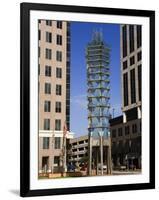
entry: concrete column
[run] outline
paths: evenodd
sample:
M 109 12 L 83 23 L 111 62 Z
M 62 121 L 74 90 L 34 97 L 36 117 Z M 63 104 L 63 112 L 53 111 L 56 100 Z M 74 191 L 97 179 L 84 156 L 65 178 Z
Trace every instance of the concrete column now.
M 141 108 L 139 107 L 137 107 L 138 119 L 141 119 Z
M 96 168 L 97 166 L 97 175 L 99 175 L 98 165 L 99 163 L 99 159 L 98 150 L 98 146 L 96 150 L 96 154 L 97 158 L 96 156 L 97 164 Z
M 101 164 L 100 162 L 101 166 L 101 175 L 103 175 L 103 139 L 102 141 L 103 138 L 101 133 L 100 135 L 100 148 L 101 160 Z
M 112 174 L 112 164 L 111 151 L 111 145 L 109 145 L 109 162 L 110 168 L 109 169 L 109 173 Z
M 92 135 L 90 135 L 89 138 L 89 167 L 88 171 L 90 176 L 92 175 Z
M 127 113 L 123 112 L 123 123 L 126 123 L 127 121 L 126 114 Z

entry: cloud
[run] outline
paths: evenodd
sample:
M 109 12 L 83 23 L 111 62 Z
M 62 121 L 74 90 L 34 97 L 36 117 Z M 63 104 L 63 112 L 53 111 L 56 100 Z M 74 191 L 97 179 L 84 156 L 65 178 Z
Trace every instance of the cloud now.
M 70 102 L 71 103 L 77 105 L 75 106 L 79 106 L 84 109 L 87 109 L 87 95 L 85 94 L 80 94 L 82 95 L 78 95 L 71 97 Z

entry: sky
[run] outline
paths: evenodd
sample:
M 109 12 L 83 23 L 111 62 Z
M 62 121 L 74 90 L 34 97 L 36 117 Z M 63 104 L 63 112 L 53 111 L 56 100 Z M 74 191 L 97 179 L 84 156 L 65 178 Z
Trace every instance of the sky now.
M 88 124 L 87 115 L 88 115 L 87 110 L 87 84 L 86 69 L 86 65 L 85 52 L 87 44 L 92 40 L 93 31 L 97 30 L 101 30 L 103 35 L 103 40 L 109 45 L 111 49 L 110 56 L 110 105 L 111 103 L 110 113 L 112 114 L 114 107 L 114 117 L 121 115 L 121 97 L 120 64 L 120 25 L 114 24 L 93 23 L 81 22 L 71 22 L 71 67 L 70 102 L 70 131 L 75 133 L 75 136 L 86 135 L 87 133 Z

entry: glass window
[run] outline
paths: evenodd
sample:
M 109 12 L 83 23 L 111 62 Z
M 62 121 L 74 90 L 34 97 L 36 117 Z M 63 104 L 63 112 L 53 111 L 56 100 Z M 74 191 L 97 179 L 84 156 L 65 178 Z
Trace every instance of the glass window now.
M 41 40 L 41 30 L 38 30 L 38 39 Z
M 122 38 L 123 52 L 123 58 L 127 56 L 127 27 L 125 24 L 122 28 Z
M 62 52 L 60 51 L 56 51 L 56 60 L 58 61 L 62 61 Z
M 45 76 L 47 76 L 51 77 L 51 66 L 47 66 L 46 64 L 45 69 Z
M 51 94 L 51 83 L 45 83 L 45 94 Z
M 125 126 L 125 135 L 128 135 L 129 133 L 129 126 Z
M 48 26 L 52 26 L 52 21 L 50 20 L 46 20 L 46 25 Z
M 44 130 L 50 130 L 50 119 L 44 119 Z
M 51 102 L 49 101 L 45 101 L 44 104 L 44 112 L 50 112 L 51 110 Z
M 59 166 L 60 164 L 60 157 L 58 156 L 54 156 L 54 164 L 55 166 Z
M 123 70 L 127 68 L 127 60 L 123 62 Z
M 62 86 L 57 84 L 56 87 L 56 95 L 61 95 L 62 91 Z
M 141 25 L 137 25 L 137 48 L 141 47 L 142 41 L 141 36 L 142 32 L 141 34 L 142 31 L 142 29 Z
M 62 21 L 57 21 L 57 28 L 62 29 Z
M 46 32 L 46 42 L 51 43 L 52 41 L 52 33 L 50 32 Z
M 134 25 L 130 25 L 129 28 L 129 43 L 130 49 L 130 53 L 134 51 Z
M 142 59 L 142 55 L 141 50 L 139 53 L 138 51 L 137 57 L 137 61 L 140 61 Z
M 49 137 L 43 137 L 43 149 L 49 149 Z
M 61 120 L 60 119 L 56 119 L 55 122 L 55 130 L 61 130 Z
M 47 59 L 51 59 L 52 57 L 52 50 L 47 48 L 45 50 L 45 58 Z
M 135 57 L 133 56 L 131 57 L 130 58 L 130 66 L 134 64 L 135 64 Z
M 55 149 L 60 149 L 61 147 L 61 138 L 59 137 L 55 137 Z
M 62 35 L 57 35 L 56 38 L 56 44 L 58 45 L 62 45 Z
M 132 69 L 130 72 L 130 81 L 131 95 L 131 103 L 135 103 L 136 101 L 136 91 L 135 84 L 136 86 L 135 79 L 135 69 Z
M 55 112 L 60 113 L 61 113 L 61 102 L 56 102 Z
M 62 78 L 62 68 L 58 68 L 57 66 L 56 71 L 56 78 Z
M 126 73 L 124 74 L 123 75 L 123 96 L 124 102 L 124 106 L 127 106 L 128 104 L 128 74 Z
M 122 128 L 118 128 L 118 135 L 119 137 L 122 136 Z

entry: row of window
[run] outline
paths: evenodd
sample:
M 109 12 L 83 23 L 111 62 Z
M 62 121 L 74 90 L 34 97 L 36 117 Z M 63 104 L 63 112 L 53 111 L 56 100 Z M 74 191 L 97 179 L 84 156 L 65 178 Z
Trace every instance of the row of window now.
M 44 91 L 45 89 L 44 93 L 47 94 L 51 94 L 51 83 L 45 83 L 45 86 Z M 62 85 L 56 84 L 56 95 L 60 95 L 61 97 L 62 93 Z M 39 85 L 39 91 L 40 89 L 40 83 Z
M 60 131 L 61 129 L 61 119 L 55 119 L 55 129 L 56 131 Z M 50 119 L 44 119 L 44 130 L 50 130 Z
M 56 21 L 56 28 L 61 29 L 62 29 L 62 23 L 63 25 L 62 21 Z M 52 26 L 52 22 L 54 21 L 51 20 L 46 20 L 46 25 L 48 26 Z M 39 20 L 39 23 L 41 23 L 41 20 Z
M 118 129 L 118 137 L 119 137 L 123 136 L 123 128 L 121 127 L 117 129 L 114 129 L 112 131 L 112 138 L 113 138 L 117 137 L 117 131 Z M 132 124 L 131 129 L 132 127 L 132 132 L 133 134 L 137 133 L 137 124 Z M 128 125 L 129 126 L 125 126 L 125 135 L 129 135 L 130 133 L 130 126 Z
M 52 32 L 45 32 L 45 42 L 50 43 L 52 43 L 52 41 L 53 35 L 52 37 Z M 62 45 L 62 35 L 57 34 L 56 37 L 56 44 L 58 45 Z M 41 30 L 38 30 L 38 39 L 41 40 Z
M 136 41 L 137 47 L 137 48 L 141 47 L 141 41 L 142 43 L 141 36 L 142 33 L 140 32 L 142 31 L 141 29 L 141 25 L 137 25 L 136 27 L 136 31 L 137 37 L 135 41 L 135 32 L 134 25 L 124 25 L 122 28 L 122 37 L 123 53 L 123 58 L 127 56 L 128 55 L 127 48 L 127 43 L 128 37 L 127 35 L 129 34 L 129 53 L 132 53 L 134 50 L 134 46 Z M 128 26 L 129 28 L 129 32 L 127 30 Z
M 45 76 L 51 77 L 52 75 L 52 67 L 47 65 L 45 67 Z M 58 67 L 56 67 L 56 78 L 62 78 L 62 68 Z M 39 65 L 38 73 L 40 76 L 40 63 Z
M 135 68 L 131 70 L 130 71 L 130 92 L 131 104 L 135 103 L 136 101 L 136 80 L 135 76 L 136 78 L 135 72 L 136 74 Z M 124 106 L 127 106 L 129 102 L 128 101 L 129 90 L 128 83 L 128 73 L 124 73 L 123 76 L 123 94 Z M 139 65 L 137 69 L 138 71 L 138 91 L 139 101 L 141 101 L 141 75 L 142 77 L 141 72 L 141 65 Z
M 130 65 L 131 66 L 135 64 L 135 56 L 131 56 L 133 57 L 130 57 L 129 63 Z M 137 61 L 139 62 L 142 58 L 142 52 L 141 51 L 137 53 Z M 123 62 L 123 70 L 127 68 L 128 68 L 128 61 L 127 60 Z
M 45 101 L 44 104 L 44 112 L 51 112 L 51 101 Z M 61 112 L 62 108 L 61 110 L 62 105 L 61 107 L 61 102 L 55 102 L 55 112 L 57 113 L 61 113 Z
M 50 49 L 46 48 L 45 51 L 45 59 L 51 60 L 52 58 L 52 49 Z M 56 61 L 58 61 L 62 62 L 62 51 L 56 51 Z M 41 50 L 39 46 L 38 51 L 38 57 L 42 56 L 41 55 Z
M 50 138 L 48 137 L 44 137 L 43 140 L 43 149 L 49 149 L 50 147 Z M 61 147 L 61 138 L 59 137 L 55 137 L 54 140 L 54 149 L 60 149 Z

